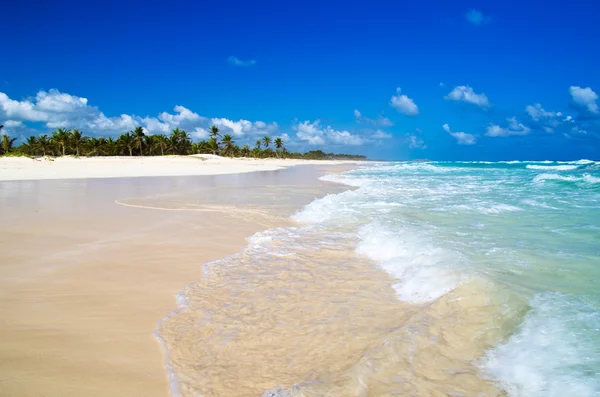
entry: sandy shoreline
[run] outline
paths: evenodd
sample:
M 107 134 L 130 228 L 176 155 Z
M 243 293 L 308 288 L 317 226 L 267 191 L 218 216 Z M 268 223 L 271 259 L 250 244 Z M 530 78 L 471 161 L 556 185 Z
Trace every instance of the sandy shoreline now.
M 229 158 L 210 155 L 190 155 L 192 156 L 114 157 L 80 157 L 40 158 L 34 159 L 23 157 L 0 157 L 0 181 L 20 180 L 99 178 L 132 177 L 209 175 L 235 174 L 259 171 L 271 171 L 283 169 L 299 165 L 326 165 L 363 164 L 366 162 L 338 160 L 311 160 L 277 159 Z
M 68 180 L 68 178 L 119 176 L 146 176 L 145 161 L 142 157 L 139 167 L 123 168 L 123 160 L 61 159 L 49 164 L 38 164 L 29 159 L 3 159 L 0 168 L 0 179 L 21 181 L 0 182 L 0 202 L 5 226 L 0 232 L 0 242 L 5 249 L 0 264 L 0 395 L 65 397 L 76 396 L 168 396 L 168 384 L 160 345 L 152 335 L 159 320 L 176 308 L 175 294 L 188 284 L 202 278 L 201 265 L 239 251 L 246 243 L 246 237 L 257 231 L 289 224 L 288 216 L 297 208 L 328 192 L 340 191 L 347 188 L 319 181 L 318 176 L 337 167 L 298 167 L 272 172 L 238 173 L 284 167 L 288 160 L 271 161 L 174 159 L 154 161 L 148 172 L 172 172 L 195 161 L 200 165 L 192 172 L 209 174 L 217 168 L 228 175 Z M 70 164 L 89 165 L 96 162 L 111 166 L 75 168 Z M 45 178 L 66 178 L 59 180 L 30 180 Z

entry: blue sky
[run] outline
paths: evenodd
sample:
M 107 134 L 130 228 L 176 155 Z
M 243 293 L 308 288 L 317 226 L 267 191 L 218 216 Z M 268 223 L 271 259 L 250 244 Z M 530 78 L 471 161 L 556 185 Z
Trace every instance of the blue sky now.
M 474 1 L 434 2 L 367 1 L 139 2 L 33 2 L 26 0 L 4 4 L 1 30 L 3 55 L 0 59 L 0 121 L 10 135 L 21 136 L 48 132 L 57 127 L 79 128 L 89 135 L 114 135 L 140 124 L 151 134 L 178 127 L 187 129 L 197 140 L 203 138 L 210 123 L 234 135 L 237 143 L 253 142 L 261 135 L 283 136 L 291 150 L 325 149 L 340 152 L 363 153 L 375 158 L 396 159 L 420 158 L 476 160 L 515 159 L 559 159 L 600 158 L 600 61 L 599 26 L 600 4 L 591 1 L 547 2 Z

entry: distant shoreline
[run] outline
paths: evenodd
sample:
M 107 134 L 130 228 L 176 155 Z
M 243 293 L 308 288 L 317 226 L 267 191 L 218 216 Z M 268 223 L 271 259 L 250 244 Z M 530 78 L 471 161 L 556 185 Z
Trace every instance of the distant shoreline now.
M 243 173 L 259 171 L 273 171 L 300 165 L 323 165 L 366 164 L 366 161 L 348 160 L 316 160 L 268 158 L 264 159 L 244 158 L 231 158 L 212 155 L 192 155 L 186 156 L 176 155 L 174 156 L 144 156 L 78 157 L 42 157 L 38 158 L 18 157 L 0 157 L 0 181 L 63 179 L 110 178 L 135 177 L 172 176 L 216 175 Z

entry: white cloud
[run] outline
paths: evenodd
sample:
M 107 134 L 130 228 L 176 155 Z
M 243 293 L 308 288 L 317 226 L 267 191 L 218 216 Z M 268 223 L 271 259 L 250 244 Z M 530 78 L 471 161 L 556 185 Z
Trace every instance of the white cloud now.
M 86 108 L 88 100 L 85 98 L 74 96 L 64 93 L 62 93 L 57 90 L 51 90 L 48 92 L 40 91 L 36 96 L 36 105 L 38 109 L 44 111 L 61 113 L 62 112 L 72 112 L 78 109 Z
M 336 130 L 329 126 L 323 128 L 320 124 L 320 120 L 316 120 L 315 122 L 306 121 L 298 123 L 293 127 L 296 131 L 296 135 L 300 140 L 312 145 L 323 145 L 327 142 L 342 145 L 349 145 L 354 146 L 363 144 L 365 140 L 359 136 L 351 133 L 345 130 L 342 131 Z
M 401 113 L 408 116 L 415 116 L 419 114 L 418 106 L 414 102 L 413 100 L 406 95 L 401 94 L 401 88 L 397 88 L 396 95 L 391 96 L 390 105 L 391 106 Z
M 543 108 L 541 104 L 537 103 L 536 104 L 527 106 L 524 111 L 529 115 L 531 119 L 534 123 L 532 124 L 536 127 L 542 128 L 545 132 L 551 133 L 565 120 L 561 120 L 563 115 L 563 112 L 557 112 L 547 111 Z
M 537 103 L 534 105 L 530 105 L 525 108 L 525 110 L 534 121 L 539 121 L 543 119 L 558 117 L 562 116 L 562 112 L 555 112 L 547 111 L 543 108 L 541 104 Z
M 523 124 L 518 122 L 515 117 L 506 119 L 509 123 L 507 127 L 502 127 L 499 125 L 494 124 L 490 124 L 487 128 L 485 135 L 492 137 L 498 137 L 519 136 L 526 135 L 530 133 L 531 129 Z
M 456 139 L 458 144 L 463 145 L 472 145 L 476 143 L 476 139 L 474 135 L 463 132 L 452 132 L 449 125 L 445 123 L 442 127 L 447 133 Z
M 407 141 L 411 149 L 425 149 L 428 147 L 427 146 L 422 139 L 415 135 L 408 135 L 407 137 Z
M 77 128 L 89 136 L 112 136 L 132 130 L 141 125 L 148 134 L 164 133 L 168 134 L 175 128 L 185 129 L 194 139 L 206 139 L 209 135 L 209 129 L 212 124 L 217 125 L 223 134 L 235 135 L 237 144 L 253 143 L 257 138 L 266 135 L 273 137 L 281 136 L 288 145 L 319 145 L 354 146 L 380 142 L 391 139 L 392 135 L 376 127 L 356 131 L 340 129 L 321 125 L 319 120 L 314 122 L 306 121 L 302 123 L 295 122 L 294 129 L 297 133 L 290 136 L 282 132 L 278 124 L 274 122 L 239 120 L 215 117 L 211 118 L 205 117 L 184 106 L 176 105 L 171 112 L 162 112 L 155 116 L 141 116 L 126 114 L 115 116 L 107 116 L 85 98 L 53 90 L 39 92 L 36 96 L 20 100 L 15 100 L 0 92 L 0 124 L 5 124 L 5 130 L 12 135 L 21 137 L 49 132 L 56 127 Z M 387 124 L 382 116 L 374 121 L 380 124 Z M 42 123 L 42 127 L 36 124 L 35 128 L 27 123 Z M 357 116 L 362 117 L 358 111 Z
M 203 140 L 208 138 L 210 134 L 209 130 L 206 128 L 200 127 L 196 127 L 193 131 L 189 132 L 193 139 L 198 139 Z
M 393 137 L 392 134 L 385 132 L 379 129 L 373 133 L 373 138 L 378 139 L 390 139 Z
M 570 93 L 572 97 L 572 100 L 575 106 L 583 110 L 592 114 L 596 114 L 600 113 L 598 104 L 596 102 L 598 96 L 590 87 L 582 88 L 578 86 L 570 86 Z
M 154 117 L 123 114 L 113 117 L 108 117 L 96 107 L 89 105 L 87 98 L 75 96 L 52 89 L 47 92 L 41 91 L 32 99 L 17 101 L 0 92 L 0 123 L 4 120 L 11 120 L 15 122 L 43 122 L 47 128 L 79 128 L 87 135 L 116 135 L 133 129 L 141 125 L 146 132 L 152 134 L 163 133 L 167 134 L 176 128 L 185 129 L 196 138 L 205 138 L 209 135 L 207 130 L 212 122 L 217 125 L 227 133 L 232 133 L 238 138 L 246 135 L 263 134 L 271 134 L 278 131 L 279 127 L 276 123 L 252 122 L 245 120 L 234 121 L 223 118 L 206 118 L 181 105 L 174 106 L 173 113 L 163 112 Z
M 242 119 L 237 121 L 230 120 L 225 118 L 212 118 L 210 123 L 217 126 L 225 133 L 231 133 L 237 137 L 242 137 L 248 135 L 254 135 L 252 136 L 270 134 L 276 132 L 279 130 L 278 124 L 274 122 L 269 124 L 261 121 L 252 122 L 247 120 Z
M 481 11 L 474 9 L 470 9 L 465 13 L 465 17 L 467 21 L 477 26 L 481 26 L 481 25 L 489 23 L 491 19 L 490 17 L 484 15 Z
M 11 128 L 23 126 L 23 122 L 22 121 L 8 120 L 3 124 L 5 128 Z
M 236 66 L 252 66 L 256 64 L 256 60 L 242 60 L 239 58 L 235 56 L 231 56 L 229 57 L 228 58 L 228 62 L 233 65 Z
M 448 100 L 461 101 L 473 104 L 480 107 L 489 107 L 490 105 L 488 98 L 485 94 L 479 94 L 475 93 L 473 89 L 469 86 L 457 86 L 444 98 Z
M 354 110 L 354 116 L 357 123 L 362 124 L 368 124 L 385 127 L 390 127 L 395 124 L 388 118 L 381 115 L 378 116 L 377 119 L 373 119 L 362 116 L 361 112 L 357 110 Z
M 47 121 L 47 115 L 43 112 L 37 110 L 35 104 L 28 100 L 20 101 L 12 100 L 4 93 L 0 93 L 0 116 L 3 116 L 7 118 L 15 118 L 23 120 L 38 121 Z

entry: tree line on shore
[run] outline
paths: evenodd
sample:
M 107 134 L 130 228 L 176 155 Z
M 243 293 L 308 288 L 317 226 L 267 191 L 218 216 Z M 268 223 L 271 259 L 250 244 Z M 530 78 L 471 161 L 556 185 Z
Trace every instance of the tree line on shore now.
M 229 134 L 221 135 L 219 128 L 213 125 L 209 131 L 209 139 L 194 142 L 189 134 L 184 130 L 176 128 L 168 135 L 163 134 L 147 135 L 140 126 L 117 137 L 88 137 L 77 129 L 70 130 L 62 128 L 58 128 L 49 135 L 30 136 L 20 145 L 15 146 L 16 138 L 3 134 L 0 144 L 0 155 L 55 156 L 73 155 L 78 156 L 149 156 L 172 155 L 210 154 L 233 157 L 314 159 L 354 159 L 365 160 L 366 156 L 356 155 L 325 153 L 320 150 L 315 150 L 304 153 L 294 152 L 289 152 L 285 146 L 282 138 L 278 137 L 273 140 L 268 136 L 258 139 L 253 147 L 247 144 L 241 147 L 236 144 L 233 137 Z M 0 133 L 3 126 L 0 125 Z

